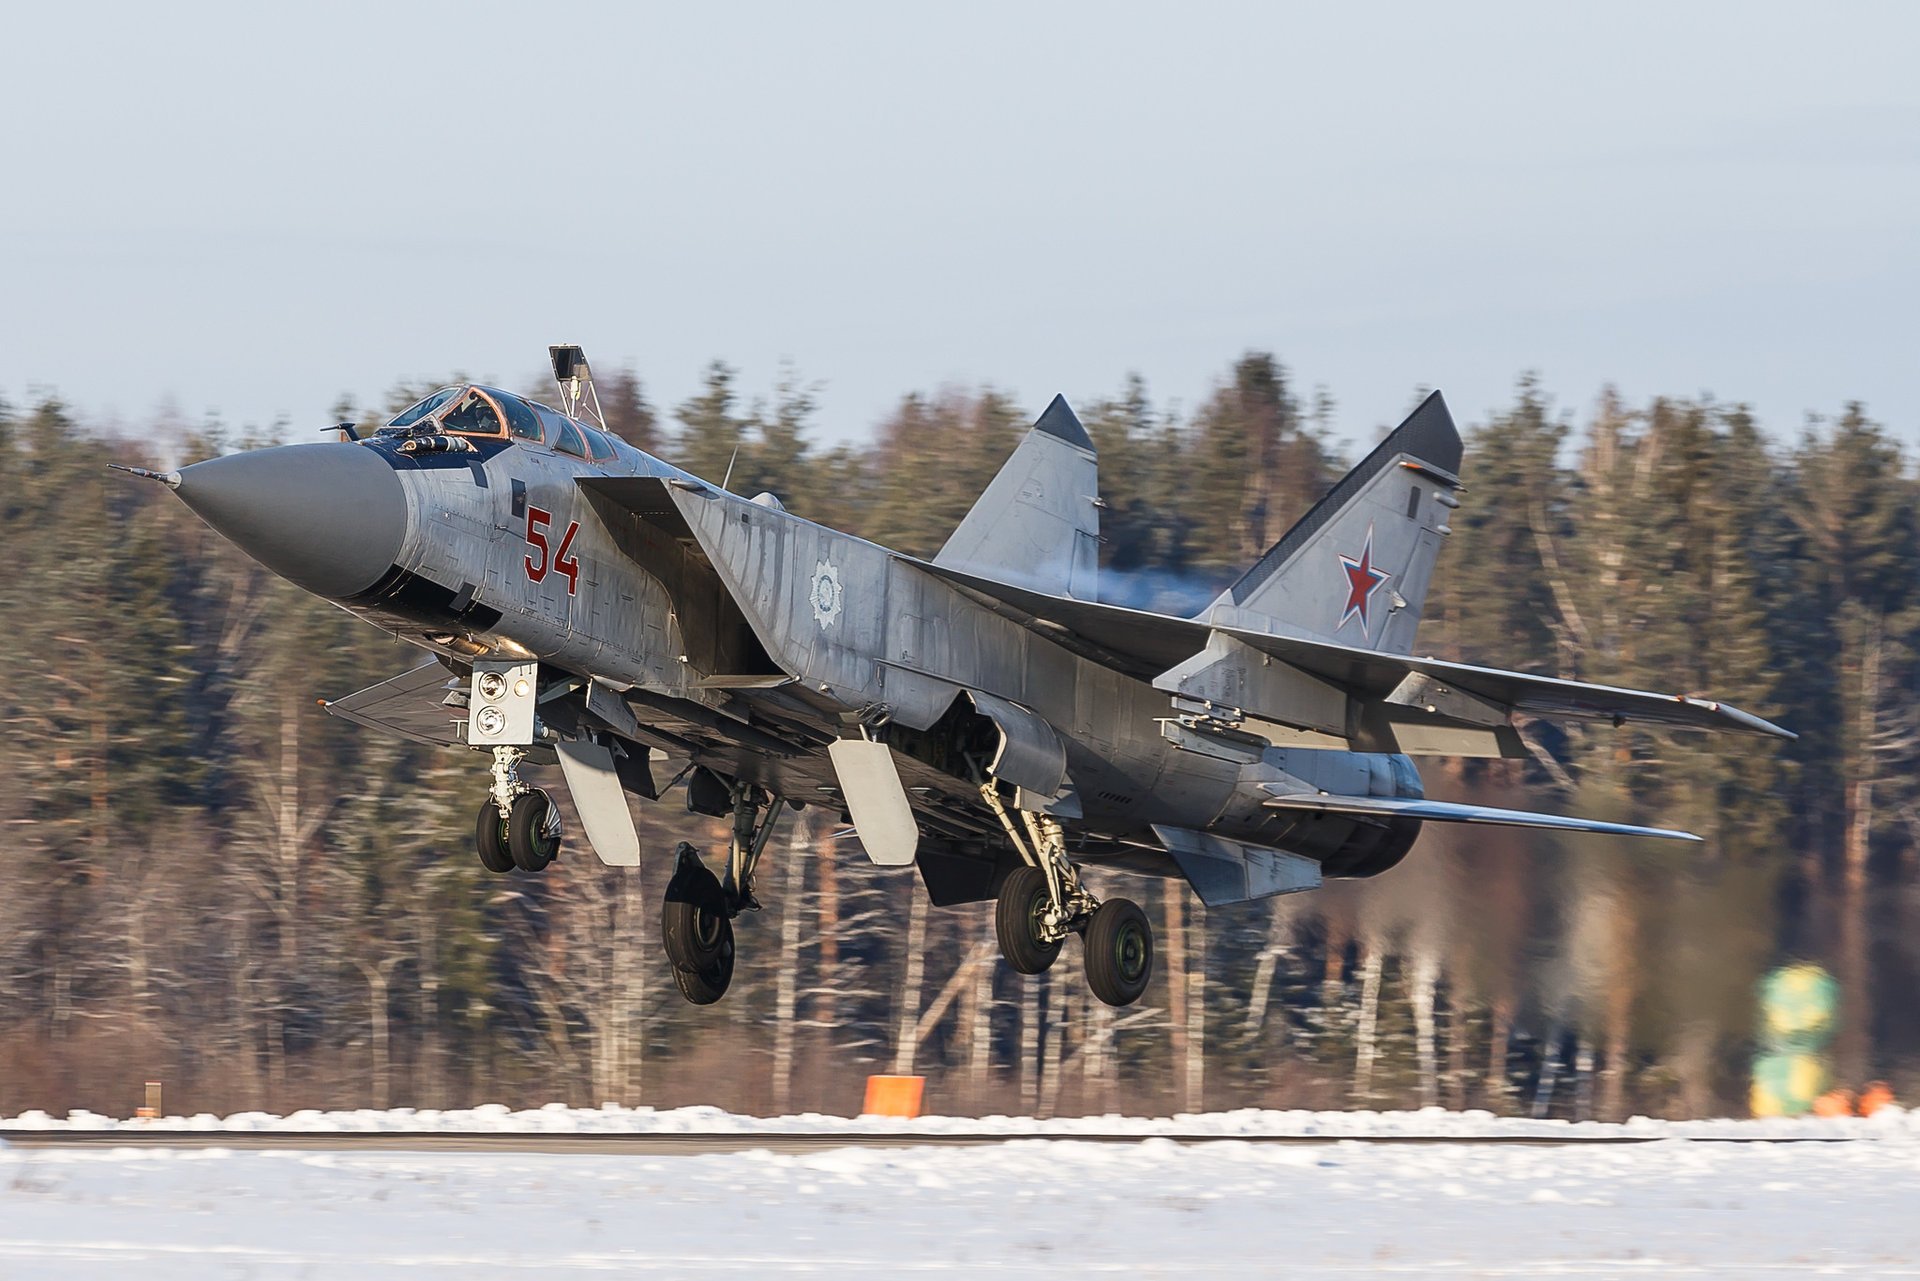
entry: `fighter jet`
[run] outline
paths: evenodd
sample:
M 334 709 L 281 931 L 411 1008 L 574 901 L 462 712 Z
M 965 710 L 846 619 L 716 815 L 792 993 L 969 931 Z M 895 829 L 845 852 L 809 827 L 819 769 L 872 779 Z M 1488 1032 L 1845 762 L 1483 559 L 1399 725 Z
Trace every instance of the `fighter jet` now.
M 643 858 L 627 796 L 654 802 L 678 784 L 690 812 L 731 820 L 729 848 L 712 868 L 689 843 L 677 846 L 662 908 L 662 937 L 680 992 L 697 1005 L 719 1000 L 733 975 L 735 918 L 757 905 L 754 879 L 781 810 L 817 804 L 842 817 L 875 865 L 915 869 L 934 906 L 994 900 L 998 947 L 1013 970 L 1044 972 L 1077 933 L 1091 990 L 1112 1006 L 1136 1002 L 1153 974 L 1154 940 L 1141 907 L 1088 886 L 1087 867 L 1182 879 L 1210 907 L 1316 888 L 1324 879 L 1378 877 L 1405 858 L 1425 823 L 1476 823 L 1691 840 L 1687 833 L 1427 799 L 1415 756 L 1526 757 L 1515 716 L 1793 737 L 1770 722 L 1713 700 L 1589 684 L 1413 656 L 1429 578 L 1463 496 L 1461 438 L 1436 391 L 1203 611 L 1183 618 L 1101 603 L 1095 445 L 1064 400 L 1055 397 L 942 548 L 928 561 L 798 518 L 769 493 L 748 498 L 633 448 L 607 431 L 581 349 L 551 348 L 560 410 L 481 384 L 438 390 L 367 436 L 238 452 L 151 477 L 265 567 L 433 655 L 419 667 L 326 704 L 330 713 L 419 742 L 485 754 L 492 771 L 475 819 L 474 854 L 490 873 L 538 874 L 561 850 L 561 811 L 520 767 L 557 761 L 588 843 L 604 864 L 635 867 Z

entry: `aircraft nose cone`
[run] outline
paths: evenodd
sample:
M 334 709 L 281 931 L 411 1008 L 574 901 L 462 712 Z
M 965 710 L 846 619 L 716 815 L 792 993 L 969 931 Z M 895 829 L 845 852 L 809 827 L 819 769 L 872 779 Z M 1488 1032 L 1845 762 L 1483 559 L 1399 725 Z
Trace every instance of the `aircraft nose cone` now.
M 220 457 L 180 469 L 177 495 L 207 523 L 260 563 L 304 589 L 332 599 L 350 597 L 373 586 L 397 561 L 408 526 L 405 489 L 386 460 L 372 449 L 342 442 L 274 447 Z

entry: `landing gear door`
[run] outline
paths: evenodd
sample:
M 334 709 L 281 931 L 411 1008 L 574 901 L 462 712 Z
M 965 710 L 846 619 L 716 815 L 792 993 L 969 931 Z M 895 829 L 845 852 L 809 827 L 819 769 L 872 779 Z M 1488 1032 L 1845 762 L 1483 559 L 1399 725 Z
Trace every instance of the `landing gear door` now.
M 555 744 L 560 764 L 589 843 L 604 865 L 633 868 L 640 865 L 640 843 L 610 749 L 585 741 L 566 741 Z
M 1066 756 L 1064 744 L 1049 722 L 1029 710 L 998 697 L 970 689 L 966 692 L 980 714 L 992 722 L 1001 734 L 996 755 L 988 767 L 991 775 L 1044 798 L 1059 797 L 1066 785 Z
M 889 747 L 882 743 L 848 739 L 835 741 L 828 748 L 850 816 L 861 842 L 873 864 L 886 867 L 906 867 L 914 862 L 919 840 L 917 823 Z

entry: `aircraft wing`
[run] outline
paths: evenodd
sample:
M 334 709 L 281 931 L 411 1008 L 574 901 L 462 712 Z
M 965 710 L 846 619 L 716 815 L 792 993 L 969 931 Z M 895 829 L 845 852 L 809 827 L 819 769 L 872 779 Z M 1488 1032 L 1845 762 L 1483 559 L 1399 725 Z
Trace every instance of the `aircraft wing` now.
M 1645 827 L 1529 812 L 1420 799 L 1352 797 L 1313 793 L 1274 796 L 1263 803 L 1271 809 L 1519 827 L 1647 837 L 1697 842 L 1703 839 L 1686 831 Z
M 1561 720 L 1600 720 L 1693 730 L 1744 733 L 1791 739 L 1794 733 L 1726 703 L 1701 698 L 1593 684 L 1413 656 L 1376 652 L 1328 641 L 1221 626 L 1121 607 L 1046 595 L 943 566 L 913 562 L 926 571 L 952 583 L 992 610 L 1017 620 L 1068 647 L 1136 677 L 1152 681 L 1224 640 L 1240 644 L 1358 700 L 1447 717 L 1449 696 L 1458 691 L 1482 705 L 1469 718 L 1485 724 L 1482 712 L 1501 718 L 1513 712 Z M 1275 717 L 1280 708 L 1248 706 L 1245 710 Z
M 328 713 L 423 745 L 454 746 L 462 744 L 461 730 L 465 715 L 442 704 L 451 672 L 436 659 L 411 670 L 337 700 L 323 700 L 322 705 Z

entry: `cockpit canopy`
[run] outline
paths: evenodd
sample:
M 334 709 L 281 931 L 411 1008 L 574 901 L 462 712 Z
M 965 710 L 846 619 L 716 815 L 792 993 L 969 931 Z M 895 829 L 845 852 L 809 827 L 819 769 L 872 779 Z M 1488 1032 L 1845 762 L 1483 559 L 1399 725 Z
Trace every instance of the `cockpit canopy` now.
M 442 388 L 395 415 L 379 433 L 413 435 L 428 433 L 484 438 L 506 438 L 539 444 L 593 462 L 607 462 L 631 447 L 595 427 L 567 417 L 554 409 L 497 388 L 472 384 Z

